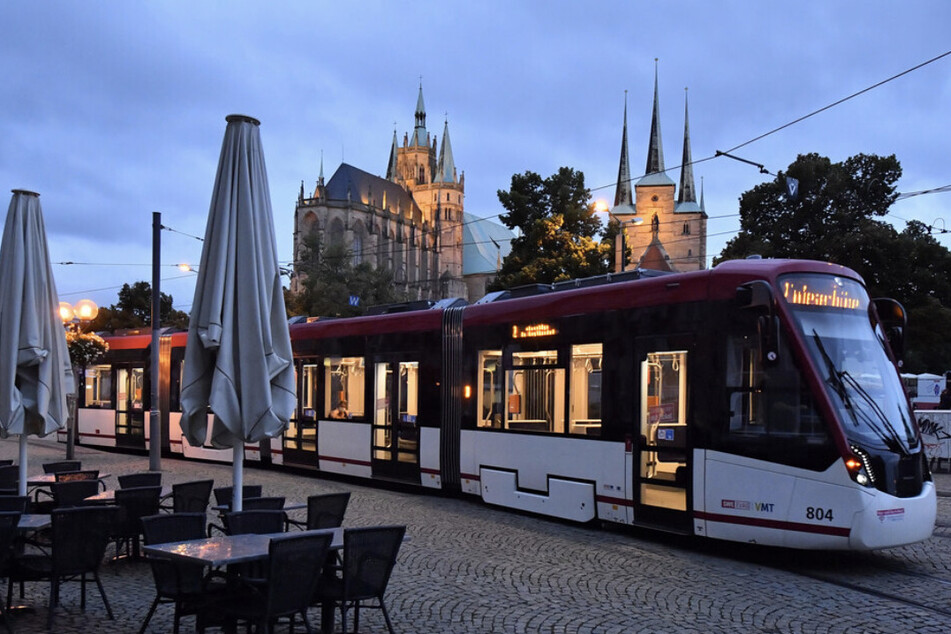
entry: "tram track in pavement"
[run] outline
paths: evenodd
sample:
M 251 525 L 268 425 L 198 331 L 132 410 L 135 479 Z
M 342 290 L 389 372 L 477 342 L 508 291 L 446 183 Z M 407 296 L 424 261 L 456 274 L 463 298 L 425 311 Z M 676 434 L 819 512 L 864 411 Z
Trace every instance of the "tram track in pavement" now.
M 808 579 L 875 598 L 891 601 L 931 613 L 951 617 L 951 578 L 908 568 L 916 564 L 906 561 L 896 563 L 880 560 L 890 556 L 886 550 L 883 554 L 878 552 L 812 553 L 805 557 L 790 556 L 788 562 L 777 562 L 771 567 Z

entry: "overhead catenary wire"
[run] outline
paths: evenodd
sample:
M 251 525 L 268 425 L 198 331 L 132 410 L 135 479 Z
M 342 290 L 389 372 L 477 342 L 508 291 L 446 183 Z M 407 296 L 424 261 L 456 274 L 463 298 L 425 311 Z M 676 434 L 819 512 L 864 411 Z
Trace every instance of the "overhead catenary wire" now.
M 668 168 L 664 171 L 676 170 L 687 165 L 694 165 L 715 159 L 723 155 L 729 154 L 739 149 L 763 139 L 864 94 L 951 55 L 951 49 L 869 86 L 779 126 L 732 147 L 722 152 L 718 151 L 712 155 L 692 161 L 688 164 L 681 164 Z M 928 193 L 936 193 L 940 191 L 948 191 L 951 186 L 945 186 L 937 189 L 910 193 L 906 196 L 900 194 L 898 198 Z M 593 191 L 617 186 L 618 181 L 594 188 Z M 634 182 L 647 174 L 632 178 L 627 182 Z

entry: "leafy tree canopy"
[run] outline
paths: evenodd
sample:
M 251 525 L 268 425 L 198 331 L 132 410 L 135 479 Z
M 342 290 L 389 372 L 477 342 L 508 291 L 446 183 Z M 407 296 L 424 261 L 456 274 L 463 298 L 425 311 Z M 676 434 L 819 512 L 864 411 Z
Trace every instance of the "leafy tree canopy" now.
M 297 273 L 302 279 L 300 293 L 284 292 L 288 315 L 330 316 L 355 316 L 364 314 L 368 307 L 383 304 L 402 302 L 407 300 L 406 294 L 397 288 L 391 271 L 374 267 L 366 261 L 354 264 L 353 254 L 342 244 L 329 245 L 321 251 L 315 237 L 309 236 L 303 240 L 303 253 L 297 264 Z M 358 306 L 350 305 L 351 296 L 359 298 Z
M 96 318 L 82 328 L 86 331 L 105 331 L 112 332 L 119 329 L 151 327 L 151 306 L 152 298 L 151 285 L 143 280 L 130 285 L 124 284 L 118 294 L 118 302 L 107 308 L 101 308 Z M 189 314 L 173 309 L 173 297 L 165 293 L 160 293 L 160 326 L 165 327 L 184 329 L 188 328 Z
M 498 192 L 499 201 L 508 212 L 500 215 L 500 219 L 509 229 L 518 230 L 519 234 L 512 242 L 511 252 L 504 260 L 498 277 L 489 290 L 496 290 L 534 283 L 546 283 L 603 274 L 611 270 L 613 251 L 613 238 L 608 236 L 602 242 L 598 237 L 602 230 L 602 223 L 595 214 L 589 191 L 585 186 L 583 173 L 563 166 L 553 175 L 544 179 L 530 171 L 512 176 L 510 190 Z
M 835 262 L 851 268 L 863 276 L 871 295 L 893 297 L 905 306 L 909 315 L 905 367 L 910 372 L 943 372 L 951 369 L 951 340 L 946 335 L 951 329 L 951 253 L 931 236 L 927 226 L 918 221 L 910 221 L 901 232 L 883 219 L 897 196 L 895 185 L 901 175 L 901 167 L 894 155 L 885 157 L 860 154 L 838 164 L 816 154 L 802 155 L 774 180 L 760 184 L 740 197 L 741 232 L 726 245 L 717 262 L 756 254 L 776 258 L 801 258 Z M 799 179 L 798 196 L 792 197 L 787 193 L 787 177 Z

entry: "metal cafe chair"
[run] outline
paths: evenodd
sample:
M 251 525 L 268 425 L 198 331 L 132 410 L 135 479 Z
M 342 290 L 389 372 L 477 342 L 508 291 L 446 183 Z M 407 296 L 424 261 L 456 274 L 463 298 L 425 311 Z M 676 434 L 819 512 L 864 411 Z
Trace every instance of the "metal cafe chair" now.
M 173 633 L 179 634 L 181 616 L 198 615 L 197 630 L 203 631 L 202 611 L 224 588 L 224 584 L 211 582 L 206 576 L 203 565 L 149 557 L 156 594 L 138 634 L 143 634 L 159 603 L 174 603 Z M 183 512 L 142 517 L 144 544 L 169 543 L 203 538 L 205 534 L 205 512 L 191 513 Z
M 127 474 L 117 476 L 119 488 L 133 488 L 144 487 L 161 486 L 161 482 L 162 476 L 161 472 L 143 472 L 139 473 Z
M 237 577 L 236 582 L 219 603 L 226 621 L 247 621 L 249 628 L 253 622 L 256 632 L 271 632 L 273 623 L 279 618 L 287 616 L 291 619 L 290 628 L 293 632 L 296 615 L 301 614 L 307 632 L 313 631 L 307 617 L 307 611 L 321 574 L 322 567 L 330 548 L 332 536 L 326 533 L 302 533 L 275 537 L 270 540 L 268 558 L 263 568 L 263 578 Z
M 213 524 L 209 526 L 208 537 L 212 537 L 212 529 L 217 529 L 229 535 L 250 534 L 267 534 L 284 532 L 284 510 L 261 509 L 257 510 L 247 510 L 224 513 L 224 527 Z
M 81 584 L 81 609 L 85 611 L 85 592 L 88 579 L 95 581 L 110 620 L 114 618 L 109 602 L 99 576 L 99 569 L 104 557 L 115 515 L 115 506 L 88 506 L 52 510 L 52 547 L 50 553 L 28 553 L 16 556 L 12 559 L 8 575 L 7 606 L 11 603 L 13 583 L 49 580 L 50 586 L 47 628 L 52 629 L 56 606 L 59 602 L 59 589 L 62 582 L 79 580 Z
M 134 559 L 139 559 L 139 538 L 142 531 L 142 518 L 158 514 L 159 510 L 161 494 L 161 486 L 151 486 L 119 489 L 115 491 L 115 503 L 119 510 L 117 520 L 111 536 L 116 544 L 116 559 L 120 558 L 120 545 L 127 544 L 127 555 Z
M 283 510 L 285 504 L 286 498 L 277 496 L 271 496 L 267 497 L 250 497 L 243 500 L 243 510 Z
M 176 484 L 172 486 L 172 503 L 171 512 L 176 513 L 206 513 L 210 498 L 215 481 L 209 479 Z
M 359 609 L 364 608 L 381 609 L 390 634 L 394 632 L 383 598 L 405 534 L 406 526 L 372 527 L 345 529 L 342 577 L 324 575 L 317 587 L 312 604 L 322 604 L 328 601 L 340 608 L 343 632 L 347 632 L 347 611 L 352 608 L 354 613 L 354 632 L 359 632 Z M 363 603 L 376 599 L 376 604 Z
M 16 494 L 18 490 L 19 474 L 19 465 L 5 465 L 0 467 L 0 491 L 10 494 Z
M 299 528 L 310 530 L 341 527 L 350 497 L 350 492 L 335 493 L 312 495 L 307 498 L 307 516 L 305 522 L 289 519 L 288 523 Z
M 43 471 L 47 474 L 74 471 L 81 471 L 81 461 L 56 461 L 42 464 Z
M 18 525 L 22 512 L 15 510 L 0 511 L 0 576 L 6 576 L 9 572 L 10 563 L 15 551 L 16 541 L 18 537 Z M 0 615 L 8 632 L 12 633 L 8 613 L 0 600 Z M 23 495 L 22 499 L 28 502 L 28 498 Z
M 0 512 L 12 512 L 27 513 L 30 506 L 30 500 L 29 496 L 9 495 L 0 495 Z
M 225 487 L 218 487 L 213 490 L 216 506 L 226 506 L 230 507 L 233 501 L 233 486 L 227 486 Z M 242 488 L 242 500 L 253 498 L 261 497 L 263 489 L 261 485 L 244 485 Z

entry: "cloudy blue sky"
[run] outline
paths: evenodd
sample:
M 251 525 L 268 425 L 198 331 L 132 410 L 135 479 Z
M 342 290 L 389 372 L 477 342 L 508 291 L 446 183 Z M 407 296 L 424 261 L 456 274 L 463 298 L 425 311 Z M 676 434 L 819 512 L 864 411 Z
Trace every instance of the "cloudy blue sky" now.
M 662 127 L 667 168 L 680 165 L 685 87 L 689 87 L 690 124 L 697 185 L 702 177 L 709 220 L 708 254 L 716 255 L 739 228 L 738 196 L 767 178 L 755 168 L 726 158 L 707 159 L 951 50 L 951 3 L 942 1 L 672 2 L 547 0 L 463 2 L 176 1 L 64 1 L 6 0 L 0 5 L 2 93 L 0 104 L 0 186 L 40 192 L 53 263 L 54 270 L 61 298 L 71 302 L 87 296 L 108 307 L 123 283 L 150 279 L 152 211 L 173 231 L 162 231 L 163 291 L 174 295 L 176 308 L 189 310 L 195 275 L 179 273 L 171 264 L 198 261 L 207 213 L 227 114 L 243 113 L 260 119 L 280 258 L 291 261 L 293 209 L 301 181 L 312 190 L 322 158 L 328 179 L 342 160 L 375 174 L 384 174 L 394 125 L 400 139 L 411 127 L 421 76 L 430 132 L 440 133 L 447 117 L 456 164 L 466 175 L 466 210 L 482 217 L 501 213 L 496 191 L 508 188 L 512 174 L 530 170 L 546 176 L 567 165 L 583 172 L 594 197 L 613 201 L 626 89 L 632 176 L 645 165 L 655 63 L 658 58 Z M 896 154 L 905 171 L 898 191 L 913 192 L 951 185 L 951 59 L 950 55 L 797 124 L 738 149 L 735 153 L 774 172 L 785 169 L 800 153 L 817 152 L 837 162 L 857 153 Z M 910 197 L 896 203 L 890 218 L 900 229 L 909 218 L 951 229 L 951 192 Z M 940 234 L 941 243 L 951 247 L 951 234 Z

